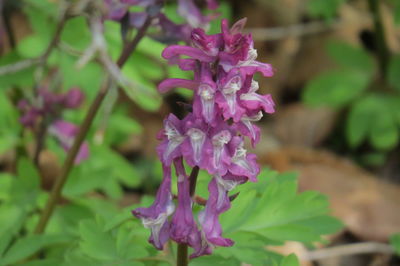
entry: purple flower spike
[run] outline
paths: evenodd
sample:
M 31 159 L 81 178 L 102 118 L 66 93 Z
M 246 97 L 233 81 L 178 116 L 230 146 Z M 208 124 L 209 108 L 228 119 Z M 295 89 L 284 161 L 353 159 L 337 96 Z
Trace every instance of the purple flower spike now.
M 235 187 L 248 181 L 256 182 L 260 169 L 256 161 L 256 155 L 247 152 L 244 146 L 244 137 L 248 137 L 254 147 L 260 140 L 260 130 L 254 123 L 263 118 L 263 113 L 274 113 L 274 103 L 270 95 L 261 95 L 257 93 L 259 86 L 253 79 L 255 73 L 259 72 L 265 76 L 272 76 L 273 72 L 270 65 L 256 61 L 257 53 L 254 47 L 251 35 L 243 35 L 241 32 L 247 20 L 243 19 L 235 23 L 230 29 L 226 20 L 222 21 L 221 33 L 207 36 L 202 28 L 193 30 L 191 36 L 192 47 L 176 45 L 169 46 L 163 52 L 163 57 L 173 64 L 177 64 L 183 71 L 193 71 L 194 76 L 193 80 L 177 79 L 166 79 L 157 86 L 162 93 L 176 87 L 182 87 L 194 91 L 191 111 L 181 120 L 170 114 L 164 122 L 164 128 L 159 135 L 161 143 L 158 147 L 158 154 L 163 164 L 170 166 L 173 160 L 176 169 L 178 184 L 178 205 L 170 225 L 170 237 L 177 242 L 191 246 L 194 250 L 190 257 L 194 258 L 212 253 L 217 246 L 227 247 L 232 246 L 235 242 L 222 236 L 222 229 L 219 218 L 222 213 L 229 210 L 231 203 L 228 193 Z M 193 201 L 190 194 L 190 181 L 183 168 L 183 158 L 189 166 L 206 170 L 213 178 L 208 186 L 209 194 L 205 208 L 198 213 L 197 224 L 192 212 Z M 186 1 L 186 12 L 193 12 L 193 1 Z M 209 4 L 213 6 L 213 0 L 208 0 Z
M 155 201 L 150 207 L 146 208 L 138 208 L 132 211 L 133 215 L 142 220 L 143 225 L 151 230 L 151 236 L 148 241 L 153 244 L 159 250 L 163 249 L 164 244 L 168 241 L 169 237 L 170 228 L 170 224 L 167 218 L 173 213 L 175 208 L 172 200 L 171 187 L 171 167 L 163 165 L 164 176 L 163 180 L 158 190 Z

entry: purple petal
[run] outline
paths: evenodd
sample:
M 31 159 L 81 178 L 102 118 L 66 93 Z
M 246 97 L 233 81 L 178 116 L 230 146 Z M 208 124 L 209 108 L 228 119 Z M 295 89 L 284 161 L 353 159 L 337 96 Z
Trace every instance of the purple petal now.
M 190 167 L 198 166 L 203 169 L 207 168 L 209 156 L 208 151 L 211 149 L 209 148 L 211 144 L 207 136 L 207 125 L 200 119 L 193 120 L 187 120 L 185 124 L 185 134 L 187 138 L 181 146 L 182 154 Z
M 213 56 L 217 56 L 219 52 L 219 50 L 223 48 L 222 36 L 220 34 L 212 35 L 206 35 L 203 29 L 199 28 L 192 30 L 191 37 L 191 39 L 193 46 L 200 49 L 206 53 L 208 55 Z
M 202 50 L 188 46 L 176 45 L 171 45 L 164 49 L 162 53 L 162 57 L 166 59 L 172 59 L 180 56 L 181 55 L 186 56 L 205 62 L 212 62 L 214 59 L 214 57 L 208 55 L 203 52 Z
M 245 150 L 243 146 L 244 146 L 243 137 L 235 136 L 230 143 L 230 148 L 232 155 L 231 164 L 228 171 L 234 175 L 247 177 L 250 181 L 255 182 L 257 181 L 257 177 L 260 171 L 260 169 L 256 161 L 256 154 L 247 154 L 246 148 Z
M 260 129 L 252 123 L 258 121 L 262 118 L 262 113 L 261 111 L 257 113 L 249 116 L 244 114 L 239 123 L 234 124 L 235 129 L 239 131 L 242 135 L 247 136 L 251 139 L 253 148 L 259 141 L 260 137 Z
M 158 86 L 158 90 L 162 93 L 165 93 L 174 88 L 185 88 L 189 89 L 194 90 L 197 88 L 198 84 L 197 82 L 191 80 L 172 78 L 168 79 L 166 79 L 161 82 Z
M 206 243 L 211 247 L 216 246 L 224 246 L 226 247 L 231 246 L 235 243 L 231 240 L 222 237 L 222 230 L 221 226 L 219 222 L 219 215 L 223 212 L 230 208 L 230 203 L 228 195 L 228 187 L 223 183 L 227 182 L 227 181 L 216 175 L 209 184 L 208 188 L 209 192 L 209 196 L 204 210 L 200 212 L 198 218 L 201 225 L 201 230 L 205 239 Z M 193 253 L 191 257 L 199 256 L 204 254 Z
M 182 158 L 179 158 L 174 161 L 178 183 L 178 205 L 174 215 L 171 221 L 170 236 L 172 239 L 179 243 L 187 244 L 191 246 L 195 246 L 200 239 L 199 231 L 196 223 L 193 216 L 192 209 L 192 200 L 190 196 L 190 186 L 189 178 L 186 174 L 182 161 Z
M 157 192 L 156 198 L 154 202 L 150 207 L 146 208 L 138 208 L 132 211 L 133 215 L 142 220 L 143 225 L 147 228 L 151 228 L 151 236 L 149 242 L 153 244 L 157 249 L 161 250 L 169 238 L 170 226 L 168 218 L 174 211 L 174 205 L 172 200 L 171 187 L 171 168 L 167 166 L 163 165 L 163 171 L 164 175 L 163 180 Z
M 161 134 L 161 138 L 164 140 L 157 148 L 158 155 L 163 164 L 167 165 L 171 165 L 173 159 L 181 156 L 181 150 L 180 145 L 185 141 L 186 136 L 184 136 L 182 126 L 186 122 L 180 120 L 171 113 L 164 121 L 164 129 Z M 189 115 L 186 119 L 190 119 Z
M 267 113 L 274 113 L 274 107 L 275 105 L 270 94 L 265 95 L 261 95 L 255 92 L 259 89 L 258 82 L 252 80 L 248 92 L 246 92 L 240 95 L 240 101 L 242 105 L 246 107 L 246 109 L 254 111 L 264 110 Z

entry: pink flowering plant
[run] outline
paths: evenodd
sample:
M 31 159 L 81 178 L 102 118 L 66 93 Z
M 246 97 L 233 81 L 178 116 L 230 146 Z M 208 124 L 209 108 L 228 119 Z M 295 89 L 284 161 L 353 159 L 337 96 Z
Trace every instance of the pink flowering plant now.
M 273 77 L 274 70 L 271 65 L 259 61 L 252 35 L 245 32 L 246 18 L 231 24 L 228 19 L 232 11 L 226 2 L 189 0 L 136 0 L 70 1 L 34 0 L 0 1 L 0 10 L 18 10 L 25 18 L 33 32 L 16 42 L 11 38 L 0 40 L 0 48 L 7 47 L 0 59 L 0 106 L 0 149 L 1 153 L 0 196 L 0 265 L 60 265 L 64 266 L 97 265 L 241 265 L 245 264 L 290 266 L 299 265 L 295 255 L 283 256 L 268 247 L 282 245 L 287 241 L 298 241 L 309 247 L 340 228 L 340 222 L 329 216 L 328 199 L 316 192 L 298 193 L 295 174 L 279 173 L 260 165 L 251 149 L 256 148 L 263 136 L 257 122 L 275 112 L 275 104 L 270 94 L 262 94 L 257 80 Z M 0 37 L 10 34 L 12 24 L 5 20 L 6 32 L 0 19 Z M 152 132 L 146 120 L 149 116 L 161 129 L 158 134 Z M 189 94 L 177 92 L 176 88 L 186 90 Z M 179 104 L 184 111 L 174 111 Z M 154 149 L 148 149 L 154 141 Z
M 275 110 L 271 94 L 263 95 L 258 93 L 259 86 L 254 77 L 257 72 L 266 77 L 274 76 L 272 65 L 257 61 L 257 54 L 251 35 L 241 33 L 247 19 L 241 19 L 230 28 L 226 19 L 221 21 L 221 33 L 209 36 L 201 29 L 194 29 L 191 34 L 191 46 L 172 45 L 164 49 L 162 56 L 172 64 L 177 64 L 182 71 L 193 71 L 194 80 L 170 78 L 161 82 L 158 87 L 159 91 L 165 93 L 174 88 L 185 88 L 193 91 L 193 101 L 187 114 L 181 119 L 170 113 L 164 121 L 164 128 L 158 133 L 158 138 L 161 142 L 156 150 L 162 164 L 163 178 L 154 202 L 150 207 L 133 209 L 133 214 L 142 221 L 143 225 L 151 231 L 149 242 L 161 251 L 168 241 L 172 240 L 178 243 L 178 265 L 186 265 L 186 246 L 193 248 L 190 259 L 211 254 L 216 247 L 230 247 L 234 245 L 234 241 L 223 236 L 223 228 L 220 223 L 220 216 L 231 208 L 231 202 L 237 195 L 228 195 L 234 188 L 249 181 L 256 182 L 261 169 L 256 160 L 256 155 L 248 152 L 245 147 L 245 137 L 249 138 L 253 147 L 260 141 L 260 129 L 254 124 L 266 114 L 272 114 Z M 196 204 L 195 189 L 199 169 L 205 170 L 210 177 L 208 187 L 209 194 L 204 207 L 195 216 L 192 205 Z M 175 169 L 178 189 L 177 202 L 173 201 L 171 174 L 173 164 Z M 184 163 L 193 169 L 189 175 L 186 171 Z

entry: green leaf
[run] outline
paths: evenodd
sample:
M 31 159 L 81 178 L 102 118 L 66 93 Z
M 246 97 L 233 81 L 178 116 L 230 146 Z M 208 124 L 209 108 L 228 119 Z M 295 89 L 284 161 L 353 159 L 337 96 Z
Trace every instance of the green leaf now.
M 398 254 L 396 255 L 400 255 L 400 233 L 399 233 L 392 235 L 390 238 L 390 243 L 393 247 L 394 248 L 396 253 Z
M 391 58 L 390 63 L 388 69 L 388 81 L 391 86 L 400 91 L 400 56 L 396 56 Z
M 20 87 L 32 87 L 34 82 L 33 67 L 30 67 L 23 70 L 13 73 L 1 76 L 0 81 L 0 89 L 4 89 L 15 86 Z M 7 54 L 0 57 L 0 66 L 8 65 L 13 64 L 24 59 L 24 58 L 19 55 L 15 52 L 11 52 Z
M 98 217 L 97 221 L 93 220 L 86 220 L 81 222 L 79 231 L 82 239 L 80 242 L 81 251 L 87 256 L 93 259 L 118 263 L 123 263 L 123 265 L 128 265 L 132 264 L 131 260 L 142 257 L 146 257 L 149 255 L 146 249 L 142 244 L 148 236 L 147 232 L 142 226 L 138 227 L 132 227 L 131 225 L 121 226 L 114 230 L 110 231 L 104 230 L 104 224 L 100 218 Z M 143 230 L 146 234 L 142 234 Z
M 326 72 L 319 75 L 307 84 L 302 96 L 304 102 L 309 105 L 314 106 L 328 106 L 336 108 L 340 108 L 356 98 L 365 90 L 369 82 L 370 77 L 364 73 L 360 73 L 359 71 L 343 70 L 337 70 L 335 71 Z
M 367 52 L 367 51 L 361 48 L 353 46 L 343 42 L 329 42 L 327 47 L 328 53 L 340 66 L 354 70 L 357 70 L 364 73 L 366 75 L 372 75 L 374 68 L 374 62 L 371 56 Z
M 270 174 L 265 177 L 265 171 L 259 177 L 264 180 L 257 184 L 257 188 L 251 185 L 246 188 L 241 187 L 241 193 L 229 211 L 225 213 L 221 216 L 221 223 L 226 233 L 231 233 L 240 231 L 258 234 L 266 238 L 278 241 L 294 240 L 303 242 L 309 244 L 321 240 L 320 235 L 332 233 L 339 229 L 342 225 L 335 219 L 327 215 L 329 210 L 327 198 L 316 192 L 308 191 L 300 194 L 296 194 L 297 188 L 297 183 L 290 176 L 281 178 L 279 174 Z M 322 222 L 325 225 L 318 225 Z
M 61 34 L 60 40 L 65 42 L 69 45 L 76 49 L 83 51 L 90 44 L 91 40 L 91 36 L 87 22 L 85 16 L 78 16 L 73 18 L 68 19 Z
M 37 199 L 40 191 L 40 179 L 39 174 L 36 169 L 32 162 L 26 158 L 22 158 L 18 161 L 17 168 L 17 179 L 12 183 L 11 190 L 11 201 L 21 205 L 21 207 L 33 208 L 36 204 Z
M 51 64 L 58 67 L 59 67 L 63 77 L 63 86 L 66 90 L 72 87 L 78 87 L 82 89 L 85 93 L 88 99 L 94 98 L 96 94 L 100 87 L 104 73 L 100 66 L 96 62 L 91 62 L 87 63 L 84 67 L 78 69 L 76 66 L 76 62 L 77 58 L 71 56 L 64 53 L 54 53 L 53 61 L 52 59 Z
M 380 104 L 379 100 L 375 97 L 365 97 L 354 103 L 351 109 L 347 119 L 346 130 L 346 134 L 347 140 L 350 146 L 354 148 L 360 145 L 366 138 L 369 134 L 370 130 L 374 123 L 374 119 L 376 111 Z
M 34 254 L 41 249 L 47 246 L 59 243 L 67 242 L 71 240 L 70 238 L 62 235 L 32 235 L 24 238 L 19 239 L 8 251 L 5 255 L 0 261 L 0 264 L 7 265 L 15 263 L 30 256 Z
M 37 57 L 43 54 L 46 49 L 48 43 L 48 39 L 43 38 L 42 36 L 38 35 L 35 34 L 27 37 L 22 40 L 18 42 L 17 48 L 18 54 L 22 56 L 23 57 L 30 58 Z
M 3 253 L 9 245 L 14 236 L 18 233 L 21 228 L 26 217 L 26 213 L 23 209 L 16 205 L 1 204 L 0 207 L 0 236 L 1 234 L 0 243 L 0 259 Z
M 103 232 L 102 228 L 96 221 L 92 220 L 85 220 L 80 223 L 79 230 L 82 240 L 80 243 L 80 247 L 85 254 L 92 258 L 102 260 L 111 260 L 118 259 L 117 248 L 116 250 L 115 242 L 110 234 Z
M 123 67 L 122 72 L 126 77 L 129 77 L 131 84 L 122 84 L 124 91 L 129 98 L 136 103 L 145 110 L 150 111 L 157 111 L 161 104 L 161 98 L 156 89 L 156 84 L 145 78 L 140 72 L 133 58 L 129 58 L 127 64 Z
M 227 265 L 232 266 L 239 266 L 241 265 L 240 261 L 239 261 L 234 258 L 225 258 L 218 256 L 214 255 L 212 256 L 205 256 L 197 258 L 191 261 L 190 262 L 190 266 L 208 266 L 212 265 L 215 266 L 223 266 Z
M 377 111 L 377 116 L 371 129 L 370 139 L 371 143 L 375 148 L 383 150 L 387 150 L 395 147 L 398 142 L 399 136 L 399 131 L 395 121 L 389 109 L 385 106 L 381 106 Z
M 289 254 L 291 255 L 287 256 L 281 261 L 280 266 L 298 266 L 299 264 L 299 262 L 295 254 Z

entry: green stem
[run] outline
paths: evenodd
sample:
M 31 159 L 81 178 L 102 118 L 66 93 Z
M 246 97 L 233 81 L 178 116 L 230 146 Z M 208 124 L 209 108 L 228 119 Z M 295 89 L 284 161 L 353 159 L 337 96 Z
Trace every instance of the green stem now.
M 177 266 L 187 266 L 189 261 L 188 256 L 188 245 L 186 244 L 178 244 L 177 249 Z M 193 198 L 195 194 L 196 185 L 197 183 L 197 179 L 199 171 L 199 167 L 195 166 L 192 170 L 191 175 L 190 173 L 189 179 L 190 185 L 189 183 L 190 191 L 190 196 Z
M 108 76 L 99 91 L 96 97 L 92 103 L 88 111 L 76 137 L 75 138 L 72 146 L 68 153 L 60 174 L 56 180 L 42 214 L 34 232 L 37 234 L 43 233 L 51 216 L 58 201 L 59 201 L 62 189 L 74 164 L 75 159 L 82 144 L 102 103 L 109 89 L 114 84 L 110 76 Z M 144 36 L 151 23 L 152 18 L 149 16 L 142 27 L 138 31 L 135 37 L 129 45 L 125 46 L 117 62 L 117 66 L 121 67 L 125 64 L 130 55 L 136 48 L 139 42 Z
M 186 244 L 179 244 L 178 242 L 177 251 L 177 266 L 187 266 L 188 264 L 188 245 Z
M 385 30 L 382 21 L 380 10 L 379 0 L 368 0 L 369 8 L 373 16 L 374 27 L 375 33 L 374 39 L 377 50 L 377 53 L 379 62 L 380 76 L 382 80 L 385 80 L 387 67 L 389 62 L 390 54 L 389 50 L 386 43 L 385 36 Z

